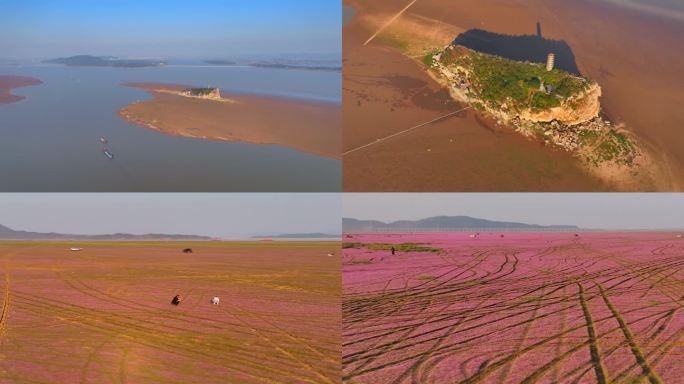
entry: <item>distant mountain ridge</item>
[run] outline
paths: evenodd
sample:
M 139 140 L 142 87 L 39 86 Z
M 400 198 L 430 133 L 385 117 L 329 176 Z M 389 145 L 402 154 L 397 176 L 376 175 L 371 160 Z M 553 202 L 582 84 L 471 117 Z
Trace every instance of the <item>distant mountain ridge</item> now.
M 334 239 L 340 238 L 340 235 L 336 235 L 323 233 L 317 233 L 301 233 L 281 234 L 270 236 L 262 235 L 252 236 L 252 238 L 257 239 L 316 239 L 320 238 L 321 239 L 327 239 L 336 238 Z
M 167 63 L 163 60 L 153 59 L 123 59 L 107 56 L 78 55 L 69 57 L 52 59 L 42 61 L 43 63 L 58 64 L 62 64 L 68 66 L 85 66 L 108 67 L 128 67 L 132 68 L 141 67 L 151 67 L 164 65 Z
M 418 220 L 400 220 L 387 223 L 376 220 L 360 220 L 352 218 L 343 218 L 343 229 L 346 233 L 355 231 L 366 232 L 393 230 L 425 230 L 452 229 L 511 229 L 550 230 L 565 229 L 570 230 L 579 228 L 573 225 L 540 225 L 515 222 L 494 221 L 466 216 L 436 216 Z
M 194 235 L 172 234 L 146 234 L 140 235 L 121 233 L 97 235 L 62 234 L 53 232 L 47 233 L 14 230 L 6 226 L 0 225 L 0 240 L 194 240 L 198 241 L 211 240 L 211 237 Z

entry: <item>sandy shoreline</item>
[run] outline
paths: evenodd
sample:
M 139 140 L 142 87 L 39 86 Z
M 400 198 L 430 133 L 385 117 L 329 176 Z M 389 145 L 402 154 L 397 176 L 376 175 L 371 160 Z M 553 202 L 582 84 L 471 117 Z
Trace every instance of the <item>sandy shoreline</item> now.
M 11 94 L 12 89 L 42 84 L 41 80 L 35 78 L 23 76 L 6 76 L 0 75 L 0 104 L 7 104 L 17 102 L 25 99 L 25 97 Z
M 262 144 L 282 145 L 307 153 L 332 158 L 340 158 L 340 106 L 330 103 L 319 103 L 277 98 L 237 95 L 224 96 L 222 100 L 210 100 L 180 96 L 174 93 L 189 87 L 180 85 L 145 83 L 128 83 L 123 85 L 144 89 L 152 95 L 154 99 L 131 103 L 118 111 L 120 117 L 140 127 L 153 129 L 165 134 L 201 139 Z
M 537 21 L 545 38 L 566 41 L 571 48 L 581 73 L 596 80 L 605 91 L 601 100 L 604 113 L 613 121 L 625 127 L 637 140 L 645 156 L 637 171 L 610 169 L 591 169 L 575 158 L 554 153 L 553 148 L 533 148 L 523 151 L 524 145 L 500 132 L 491 137 L 492 128 L 474 122 L 481 129 L 470 132 L 470 145 L 452 146 L 451 153 L 435 157 L 436 132 L 449 129 L 446 121 L 411 134 L 412 140 L 397 140 L 367 152 L 364 159 L 345 156 L 345 190 L 423 190 L 430 189 L 458 191 L 485 190 L 582 190 L 680 190 L 684 179 L 684 139 L 678 132 L 677 101 L 682 101 L 676 65 L 682 61 L 674 40 L 682 25 L 670 22 L 664 22 L 651 15 L 637 15 L 634 10 L 594 1 L 566 2 L 557 1 L 545 2 L 534 0 L 513 3 L 500 0 L 449 2 L 434 0 L 418 1 L 366 46 L 362 44 L 403 6 L 389 1 L 365 2 L 345 1 L 356 9 L 356 16 L 345 28 L 345 56 L 344 93 L 353 101 L 344 105 L 344 150 L 364 144 L 401 128 L 389 126 L 402 121 L 425 122 L 428 109 L 411 100 L 413 89 L 429 87 L 436 94 L 438 87 L 427 75 L 420 60 L 427 50 L 444 47 L 461 33 L 475 28 L 507 35 L 534 35 Z M 400 152 L 413 157 L 402 172 L 396 171 L 397 163 L 390 166 L 388 153 L 379 153 L 382 148 L 386 152 Z M 535 181 L 529 170 L 508 165 L 518 161 L 524 166 L 542 167 L 546 170 Z M 406 147 L 424 141 L 432 159 Z M 391 86 L 397 102 L 390 106 L 382 106 L 380 100 L 387 100 Z M 469 124 L 465 121 L 451 121 L 452 130 Z M 512 156 L 507 164 L 495 158 L 496 154 Z M 404 85 L 391 84 L 391 77 L 404 79 Z M 453 172 L 464 172 L 468 177 L 452 177 Z M 418 176 L 424 170 L 430 170 L 431 177 Z M 520 179 L 511 184 L 510 176 Z M 405 114 L 401 120 L 391 116 Z M 400 123 L 406 128 L 412 124 Z

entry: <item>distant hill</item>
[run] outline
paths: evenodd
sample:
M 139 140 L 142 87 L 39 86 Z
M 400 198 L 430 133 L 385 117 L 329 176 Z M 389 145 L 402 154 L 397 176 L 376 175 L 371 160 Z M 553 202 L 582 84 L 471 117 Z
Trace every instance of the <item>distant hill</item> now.
M 140 235 L 121 233 L 98 235 L 85 235 L 52 233 L 44 233 L 24 231 L 17 231 L 5 226 L 0 225 L 0 240 L 91 240 L 173 240 L 198 241 L 211 240 L 211 237 L 193 235 L 171 234 L 148 234 Z
M 345 232 L 391 230 L 425 230 L 450 229 L 527 229 L 534 230 L 569 229 L 567 230 L 578 229 L 578 227 L 573 225 L 551 225 L 547 226 L 514 222 L 509 222 L 495 221 L 464 216 L 436 216 L 418 220 L 403 220 L 387 223 L 375 220 L 359 220 L 351 218 L 343 218 L 343 229 Z
M 149 59 L 119 59 L 114 57 L 104 56 L 76 55 L 71 57 L 51 59 L 42 61 L 43 63 L 58 64 L 62 64 L 68 66 L 86 66 L 109 67 L 151 67 L 164 65 L 167 63 L 163 60 Z
M 272 236 L 263 236 L 261 235 L 257 236 L 253 236 L 252 238 L 259 239 L 263 239 L 267 238 L 272 239 L 319 239 L 317 238 L 324 239 L 336 239 L 340 238 L 340 235 L 336 235 L 323 233 L 296 233 L 292 234 L 280 234 Z

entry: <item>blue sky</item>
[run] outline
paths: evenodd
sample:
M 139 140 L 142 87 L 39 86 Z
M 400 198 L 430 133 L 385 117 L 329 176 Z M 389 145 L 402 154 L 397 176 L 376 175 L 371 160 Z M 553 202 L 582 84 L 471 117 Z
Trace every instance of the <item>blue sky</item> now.
M 19 58 L 39 58 L 80 54 L 170 57 L 186 58 L 227 57 L 238 55 L 321 53 L 341 53 L 341 6 L 339 0 L 82 0 L 0 0 L 0 56 Z
M 80 234 L 103 234 L 121 232 L 141 234 L 146 233 L 173 233 L 207 235 L 232 239 L 265 234 L 323 232 L 333 234 L 341 233 L 341 195 L 334 193 L 233 193 L 213 194 L 191 193 L 182 194 L 172 193 L 142 194 L 113 193 L 57 194 L 44 193 L 30 194 L 2 193 L 0 197 L 0 224 L 18 230 Z
M 420 219 L 433 216 L 446 215 L 463 215 L 501 221 L 516 221 L 525 223 L 547 225 L 558 224 L 577 225 L 584 228 L 607 229 L 684 229 L 684 194 L 680 193 L 418 193 L 396 193 L 388 194 L 366 193 L 345 193 L 343 197 L 343 213 L 345 217 L 386 221 L 393 221 L 401 219 Z

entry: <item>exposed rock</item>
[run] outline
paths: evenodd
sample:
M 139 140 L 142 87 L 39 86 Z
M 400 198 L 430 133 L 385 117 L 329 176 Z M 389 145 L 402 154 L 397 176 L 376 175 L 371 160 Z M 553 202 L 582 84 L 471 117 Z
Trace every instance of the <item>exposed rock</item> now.
M 544 111 L 535 112 L 529 109 L 524 110 L 519 113 L 519 117 L 523 119 L 535 122 L 544 122 L 557 121 L 567 125 L 575 125 L 587 122 L 597 117 L 600 111 L 600 105 L 599 98 L 601 95 L 601 87 L 597 84 L 592 84 L 589 89 L 576 97 L 571 98 L 565 101 L 558 107 L 554 107 Z

